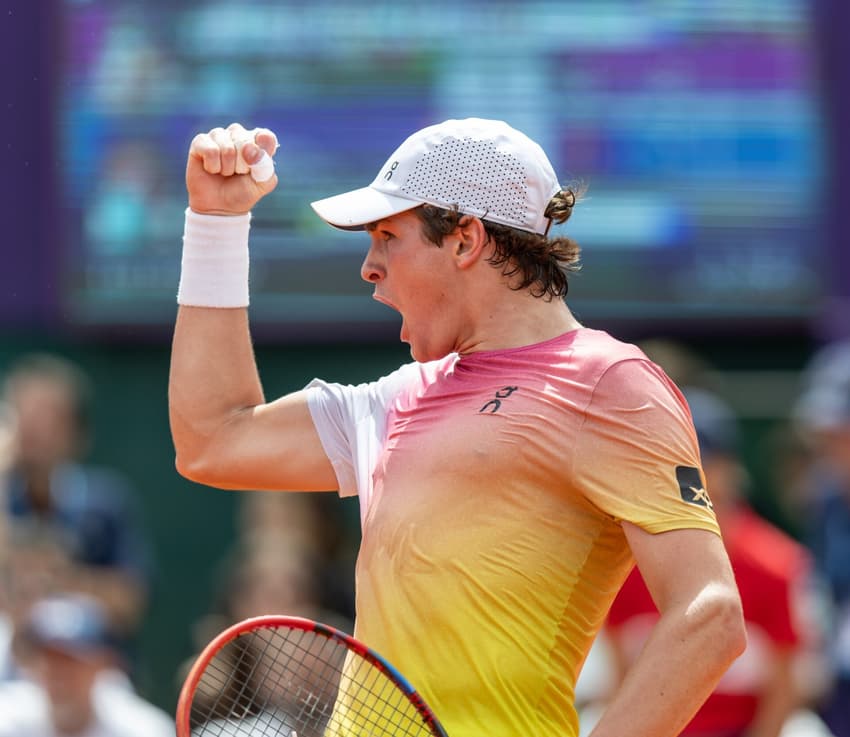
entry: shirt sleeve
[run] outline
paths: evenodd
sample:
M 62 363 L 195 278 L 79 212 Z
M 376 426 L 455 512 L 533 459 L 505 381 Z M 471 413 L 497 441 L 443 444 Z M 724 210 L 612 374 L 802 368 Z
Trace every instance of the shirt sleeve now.
M 355 385 L 346 385 L 314 379 L 306 386 L 308 406 L 323 447 L 335 471 L 341 496 L 361 496 L 361 509 L 365 508 L 371 495 L 372 473 L 386 435 L 387 415 L 394 399 L 417 372 L 417 364 L 407 364 L 396 371 L 374 382 Z
M 658 366 L 646 359 L 628 359 L 613 364 L 601 376 L 587 406 L 574 457 L 575 475 L 582 491 L 591 502 L 614 519 L 628 521 L 652 533 L 685 528 L 701 528 L 720 534 L 701 468 L 696 434 L 686 401 L 674 384 Z

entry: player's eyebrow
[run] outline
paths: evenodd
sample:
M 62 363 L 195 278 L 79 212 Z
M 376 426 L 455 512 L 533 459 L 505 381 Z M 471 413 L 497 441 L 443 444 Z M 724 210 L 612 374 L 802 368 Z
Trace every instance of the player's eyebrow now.
M 366 231 L 371 233 L 379 230 L 391 234 L 395 234 L 397 230 L 392 221 L 387 218 L 370 222 L 363 226 Z

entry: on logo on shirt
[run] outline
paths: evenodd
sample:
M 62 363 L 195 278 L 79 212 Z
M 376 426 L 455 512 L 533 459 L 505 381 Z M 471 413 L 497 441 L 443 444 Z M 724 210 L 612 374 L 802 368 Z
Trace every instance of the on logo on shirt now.
M 479 413 L 495 413 L 501 408 L 502 400 L 511 396 L 514 392 L 518 390 L 518 386 L 506 386 L 495 392 L 494 398 L 488 401 L 479 411 Z

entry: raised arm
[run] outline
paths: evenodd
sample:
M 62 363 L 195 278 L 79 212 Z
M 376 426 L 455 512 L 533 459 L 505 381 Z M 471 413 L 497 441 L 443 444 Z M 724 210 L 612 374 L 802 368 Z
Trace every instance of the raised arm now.
M 277 175 L 260 182 L 244 171 L 244 164 L 256 165 L 266 153 L 273 156 L 278 145 L 275 135 L 264 129 L 251 134 L 238 124 L 197 135 L 191 143 L 185 179 L 189 196 L 178 312 L 173 341 L 169 385 L 169 413 L 178 471 L 192 480 L 226 489 L 335 490 L 336 478 L 312 422 L 304 393 L 299 391 L 269 403 L 265 401 L 251 343 L 247 311 L 247 242 L 249 214 L 254 205 L 277 186 Z M 253 138 L 241 148 L 241 162 L 236 143 Z
M 721 538 L 712 532 L 698 529 L 681 529 L 653 535 L 625 521 L 623 527 L 642 575 L 660 613 L 660 617 L 638 658 L 630 668 L 591 736 L 672 737 L 680 732 L 711 692 L 722 675 L 743 650 L 746 639 L 740 600 L 732 571 Z

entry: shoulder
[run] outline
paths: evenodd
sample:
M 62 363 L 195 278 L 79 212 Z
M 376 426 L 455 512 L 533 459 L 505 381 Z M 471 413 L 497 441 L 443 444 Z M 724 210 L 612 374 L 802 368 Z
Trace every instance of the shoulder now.
M 609 365 L 618 361 L 633 358 L 646 359 L 646 354 L 636 345 L 616 338 L 606 331 L 588 328 L 584 328 L 576 332 L 575 339 L 572 344 L 572 348 L 575 353 L 589 360 L 595 360 L 604 365 Z
M 388 406 L 397 397 L 414 393 L 432 384 L 442 376 L 449 373 L 457 360 L 457 354 L 450 354 L 442 359 L 426 363 L 412 362 L 404 364 L 395 370 L 373 381 L 357 384 L 343 384 L 314 379 L 306 386 L 308 401 L 312 407 L 324 403 L 341 403 L 361 406 L 363 411 L 371 413 L 376 405 Z
M 616 339 L 604 331 L 583 330 L 575 341 L 573 355 L 575 361 L 580 362 L 580 369 L 586 376 L 586 382 L 594 386 L 594 402 L 629 407 L 640 406 L 647 407 L 655 404 L 672 405 L 678 408 L 686 407 L 686 403 L 680 391 L 660 366 L 651 361 L 638 346 Z
M 649 359 L 643 351 L 636 345 L 616 339 L 604 331 L 584 329 L 580 332 L 573 344 L 572 351 L 573 360 L 589 380 L 617 386 L 618 390 L 627 390 L 631 387 L 637 387 L 644 392 L 647 387 L 656 386 L 668 389 L 673 385 L 663 370 Z
M 394 394 L 401 390 L 429 386 L 451 372 L 458 358 L 457 354 L 450 354 L 443 358 L 425 363 L 411 362 L 403 365 L 391 374 L 379 380 L 378 385 Z

